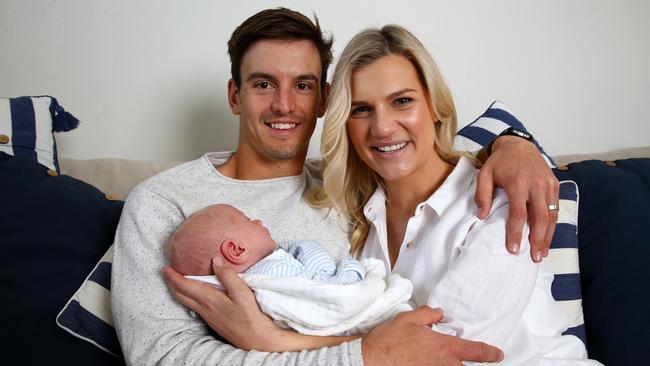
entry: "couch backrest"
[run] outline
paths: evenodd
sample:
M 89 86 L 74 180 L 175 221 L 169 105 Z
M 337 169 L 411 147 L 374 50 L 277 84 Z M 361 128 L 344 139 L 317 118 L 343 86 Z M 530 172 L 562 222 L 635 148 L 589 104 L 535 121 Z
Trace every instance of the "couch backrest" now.
M 60 159 L 61 173 L 74 177 L 95 186 L 103 192 L 111 195 L 117 199 L 124 200 L 132 189 L 140 182 L 158 173 L 180 164 L 182 162 L 160 162 L 142 161 L 123 159 L 65 159 Z
M 60 158 L 61 172 L 91 184 L 107 194 L 111 195 L 117 199 L 124 200 L 132 189 L 140 182 L 160 172 L 182 163 L 183 162 L 158 162 L 121 159 L 78 159 Z M 650 146 L 645 147 L 625 149 L 596 154 L 566 155 L 553 157 L 558 166 L 572 162 L 590 159 L 603 160 L 613 160 L 636 157 L 650 157 Z

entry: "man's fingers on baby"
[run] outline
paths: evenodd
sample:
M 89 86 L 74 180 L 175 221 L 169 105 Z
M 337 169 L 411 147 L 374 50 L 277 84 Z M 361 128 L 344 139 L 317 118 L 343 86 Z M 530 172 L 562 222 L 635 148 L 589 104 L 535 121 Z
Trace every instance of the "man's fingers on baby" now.
M 192 309 L 196 310 L 199 305 L 197 301 L 190 297 L 185 294 L 186 288 L 184 285 L 185 281 L 188 281 L 181 275 L 170 267 L 165 267 L 162 271 L 166 283 L 169 289 L 172 296 L 180 303 Z
M 190 309 L 199 312 L 201 311 L 201 304 L 194 299 L 185 295 L 181 293 L 172 291 L 172 295 L 176 301 Z
M 168 288 L 174 292 L 180 292 L 182 288 L 182 284 L 186 279 L 172 268 L 170 267 L 164 267 L 162 270 L 163 277 L 165 281 Z
M 250 291 L 249 287 L 246 284 L 233 269 L 226 265 L 215 268 L 215 274 L 219 281 L 223 286 L 226 291 L 232 296 L 242 291 Z
M 226 296 L 220 291 L 213 287 L 202 283 L 198 281 L 188 279 L 169 267 L 165 267 L 163 270 L 167 284 L 173 295 L 181 295 L 186 298 L 190 298 L 197 302 L 205 303 L 207 296 Z

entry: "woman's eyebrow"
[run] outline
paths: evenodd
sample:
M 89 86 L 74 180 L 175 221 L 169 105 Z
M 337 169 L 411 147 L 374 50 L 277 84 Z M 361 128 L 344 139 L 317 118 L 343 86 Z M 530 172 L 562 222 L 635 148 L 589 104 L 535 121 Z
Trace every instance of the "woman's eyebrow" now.
M 389 94 L 386 98 L 387 99 L 392 99 L 400 95 L 410 92 L 415 92 L 415 90 L 411 88 L 405 88 Z

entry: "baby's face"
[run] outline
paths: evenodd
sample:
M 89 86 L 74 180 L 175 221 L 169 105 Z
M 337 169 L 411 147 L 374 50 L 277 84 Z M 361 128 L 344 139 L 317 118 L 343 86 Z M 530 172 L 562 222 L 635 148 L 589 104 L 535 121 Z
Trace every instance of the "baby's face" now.
M 228 219 L 230 226 L 229 231 L 237 234 L 237 239 L 248 244 L 249 248 L 253 250 L 254 256 L 251 263 L 255 263 L 264 257 L 272 253 L 275 249 L 276 245 L 267 229 L 260 220 L 254 220 L 249 218 L 240 211 L 230 206 L 224 206 L 223 213 Z

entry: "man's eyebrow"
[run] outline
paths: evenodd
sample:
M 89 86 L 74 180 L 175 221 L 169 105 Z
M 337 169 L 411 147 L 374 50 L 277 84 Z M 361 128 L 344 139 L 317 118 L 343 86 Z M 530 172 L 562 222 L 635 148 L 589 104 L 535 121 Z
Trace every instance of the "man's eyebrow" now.
M 250 82 L 251 81 L 261 79 L 265 79 L 273 82 L 277 82 L 278 80 L 274 75 L 262 72 L 253 72 L 247 77 L 246 81 Z M 299 81 L 313 81 L 318 82 L 318 77 L 313 74 L 300 74 L 295 79 Z
M 314 81 L 318 82 L 319 80 L 317 76 L 313 74 L 303 74 L 297 76 L 296 79 L 302 81 Z
M 266 79 L 274 82 L 278 81 L 276 77 L 270 74 L 262 72 L 253 72 L 247 77 L 246 81 L 249 82 L 255 80 L 262 79 Z

